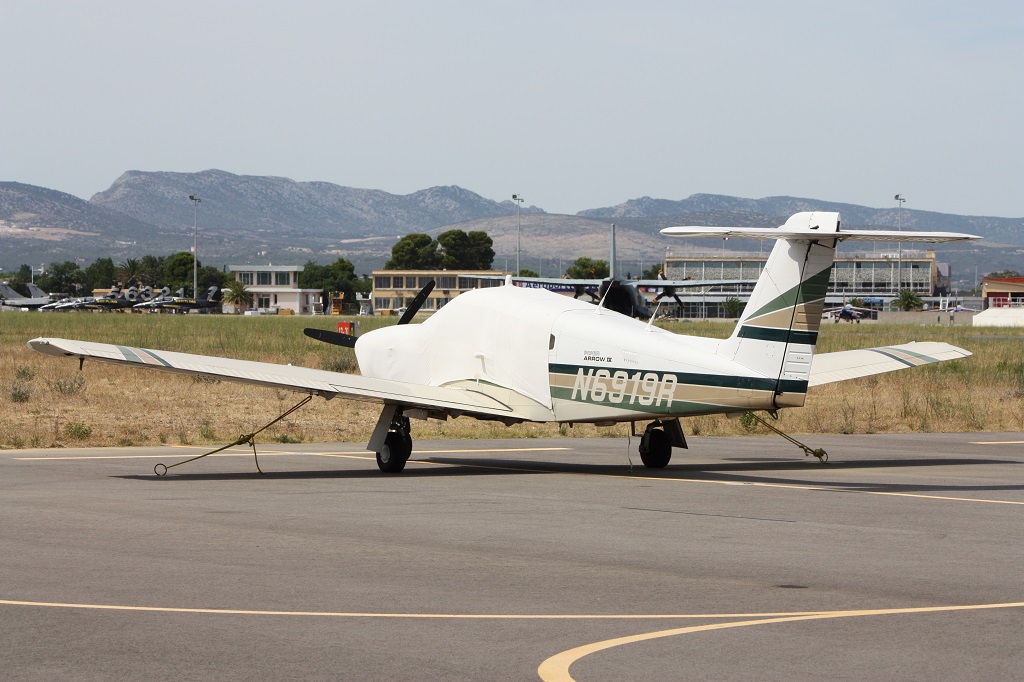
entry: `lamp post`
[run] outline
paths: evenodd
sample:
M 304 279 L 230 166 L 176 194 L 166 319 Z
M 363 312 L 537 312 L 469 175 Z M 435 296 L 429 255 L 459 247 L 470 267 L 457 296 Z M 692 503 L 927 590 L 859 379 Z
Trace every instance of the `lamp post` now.
M 197 281 L 197 263 L 198 259 L 197 244 L 197 226 L 198 206 L 201 200 L 196 194 L 189 195 L 189 200 L 193 202 L 194 208 L 194 232 L 193 255 L 193 296 L 198 300 Z
M 902 242 L 898 241 L 898 257 L 897 280 L 897 288 L 896 293 L 898 295 L 902 287 Z M 902 206 L 906 199 L 899 193 L 894 196 L 894 198 L 898 203 L 898 231 L 902 232 Z
M 517 234 L 516 257 L 516 276 L 519 276 L 520 272 L 521 233 L 521 206 L 524 199 L 521 194 L 513 194 L 512 198 L 517 204 Z

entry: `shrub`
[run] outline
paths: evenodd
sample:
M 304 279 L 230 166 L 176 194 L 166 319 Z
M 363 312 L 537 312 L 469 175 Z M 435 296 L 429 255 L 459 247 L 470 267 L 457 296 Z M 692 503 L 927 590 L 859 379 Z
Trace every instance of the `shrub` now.
M 28 384 L 21 381 L 13 381 L 10 387 L 10 400 L 14 403 L 25 403 L 29 401 L 31 394 L 31 388 Z
M 272 436 L 270 440 L 277 443 L 292 444 L 300 443 L 302 442 L 300 438 L 294 437 L 288 434 L 277 434 Z
M 80 393 L 83 389 L 86 382 L 84 376 L 79 373 L 71 376 L 57 379 L 50 384 L 51 390 L 65 396 L 72 396 Z
M 88 439 L 91 435 L 93 430 L 91 426 L 78 422 L 71 422 L 66 424 L 63 430 L 65 436 L 72 440 L 83 440 Z

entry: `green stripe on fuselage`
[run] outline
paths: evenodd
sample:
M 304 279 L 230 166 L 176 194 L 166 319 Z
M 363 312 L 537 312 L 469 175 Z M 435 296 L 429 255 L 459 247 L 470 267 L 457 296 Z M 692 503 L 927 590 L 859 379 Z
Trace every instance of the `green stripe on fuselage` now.
M 815 345 L 818 337 L 818 332 L 804 331 L 792 329 L 781 329 L 755 326 L 743 324 L 738 333 L 739 337 L 775 342 Z
M 728 375 L 687 373 L 623 368 L 549 363 L 549 374 L 572 379 L 573 385 L 556 385 L 570 382 L 550 380 L 552 398 L 652 413 L 705 413 L 719 411 L 722 405 L 736 406 L 742 410 L 742 403 L 755 392 L 769 396 L 778 393 L 806 393 L 807 381 Z M 690 394 L 703 392 L 707 402 L 681 397 Z

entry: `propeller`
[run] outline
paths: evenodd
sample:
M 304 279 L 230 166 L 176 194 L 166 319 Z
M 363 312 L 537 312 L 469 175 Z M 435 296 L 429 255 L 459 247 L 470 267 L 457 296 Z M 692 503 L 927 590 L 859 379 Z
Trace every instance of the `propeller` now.
M 680 307 L 683 307 L 683 302 L 679 297 L 678 293 L 675 287 L 667 286 L 662 288 L 662 291 L 655 296 L 653 300 L 657 303 L 661 302 L 663 298 L 667 296 L 673 298 Z
M 305 335 L 316 340 L 345 347 L 354 348 L 358 337 L 347 334 L 320 329 L 310 328 L 306 328 L 302 331 Z
M 345 347 L 354 348 L 358 337 L 343 333 L 313 328 L 306 328 L 302 331 L 306 336 L 322 342 Z M 428 296 L 435 286 L 435 281 L 431 280 L 415 297 L 397 323 L 400 325 L 409 323 L 422 306 Z
M 408 324 L 419 310 L 435 286 L 435 282 L 432 278 L 416 296 L 410 304 L 397 323 L 399 325 Z

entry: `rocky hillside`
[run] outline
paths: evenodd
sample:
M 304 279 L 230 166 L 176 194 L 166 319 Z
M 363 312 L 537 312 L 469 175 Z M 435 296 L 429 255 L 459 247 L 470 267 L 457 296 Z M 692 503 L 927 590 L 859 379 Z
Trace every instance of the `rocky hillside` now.
M 14 182 L 0 182 L 0 264 L 10 267 L 22 263 L 47 263 L 56 260 L 71 260 L 83 254 L 109 255 L 127 250 L 142 236 L 154 231 L 153 226 L 114 210 L 87 202 L 75 196 L 46 188 Z
M 760 224 L 775 225 L 796 212 L 817 210 L 841 212 L 845 225 L 852 227 L 895 228 L 900 221 L 898 208 L 872 208 L 850 204 L 784 196 L 753 199 L 707 194 L 695 194 L 685 199 L 677 201 L 644 197 L 627 201 L 616 206 L 582 211 L 577 215 L 591 218 L 626 221 L 701 215 L 717 220 L 725 214 L 732 214 L 737 219 L 736 226 L 750 225 L 749 219 L 770 219 L 774 221 Z M 957 215 L 915 210 L 905 208 L 902 212 L 902 225 L 904 229 L 964 232 L 981 235 L 990 240 L 1008 244 L 1024 244 L 1024 218 L 1004 218 Z M 688 222 L 685 224 L 724 224 L 719 222 Z
M 116 180 L 110 188 L 93 196 L 89 202 L 161 227 L 192 225 L 194 217 L 189 195 L 198 195 L 202 202 L 199 208 L 202 226 L 221 231 L 332 239 L 401 235 L 480 218 L 515 214 L 515 205 L 510 201 L 498 203 L 456 186 L 434 187 L 403 196 L 375 190 L 346 187 L 324 182 L 298 182 L 282 177 L 242 176 L 217 170 L 195 173 L 129 171 Z
M 487 231 L 495 241 L 496 267 L 514 266 L 519 221 L 513 201 L 496 202 L 457 186 L 436 187 L 405 195 L 276 177 L 243 176 L 217 170 L 192 173 L 129 171 L 88 202 L 57 191 L 12 182 L 0 183 L 0 267 L 13 268 L 23 264 L 108 256 L 118 261 L 147 254 L 166 254 L 191 248 L 194 216 L 190 194 L 199 195 L 198 219 L 201 262 L 215 265 L 250 262 L 301 263 L 311 259 L 324 262 L 343 256 L 353 261 L 361 273 L 382 265 L 398 237 L 411 232 L 439 233 L 452 227 Z M 896 227 L 898 211 L 792 197 L 750 199 L 698 193 L 680 201 L 642 197 L 616 206 L 582 211 L 574 216 L 548 214 L 536 207 L 522 208 L 522 265 L 549 275 L 578 256 L 607 258 L 609 223 L 618 225 L 619 257 L 625 271 L 635 271 L 663 258 L 668 251 L 678 254 L 709 249 L 751 250 L 750 240 L 730 240 L 727 244 L 702 240 L 666 240 L 656 233 L 665 226 L 685 224 L 763 226 L 780 225 L 790 214 L 804 210 L 839 210 L 847 227 Z M 904 209 L 903 228 L 972 232 L 986 237 L 987 242 L 938 248 L 958 273 L 1012 269 L 1024 271 L 1024 219 L 960 216 Z

